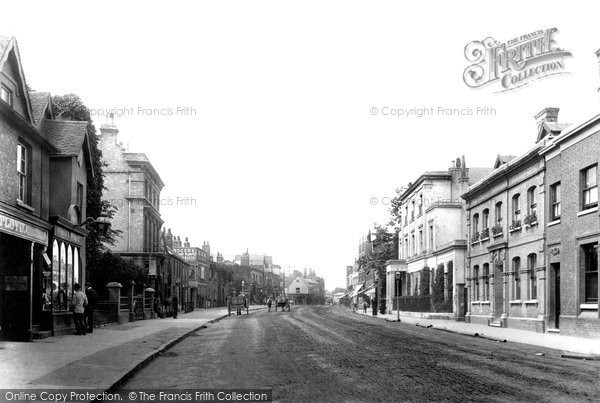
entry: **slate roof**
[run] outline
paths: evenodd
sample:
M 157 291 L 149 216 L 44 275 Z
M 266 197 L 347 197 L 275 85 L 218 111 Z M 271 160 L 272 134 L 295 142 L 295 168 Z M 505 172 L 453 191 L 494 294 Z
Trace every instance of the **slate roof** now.
M 48 92 L 30 92 L 29 94 L 30 96 L 31 106 L 35 125 L 39 127 L 40 123 L 44 116 L 45 111 L 49 101 L 50 93 Z
M 87 122 L 73 121 L 49 120 L 45 120 L 42 130 L 44 137 L 59 151 L 58 154 L 65 155 L 77 156 L 82 149 L 87 133 Z

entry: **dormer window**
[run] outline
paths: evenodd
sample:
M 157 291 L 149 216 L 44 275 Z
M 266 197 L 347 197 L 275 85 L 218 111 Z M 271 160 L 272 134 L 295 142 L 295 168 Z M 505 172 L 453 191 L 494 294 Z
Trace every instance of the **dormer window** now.
M 13 105 L 13 94 L 11 90 L 7 87 L 5 85 L 1 85 L 0 88 L 0 99 L 7 104 L 12 107 Z

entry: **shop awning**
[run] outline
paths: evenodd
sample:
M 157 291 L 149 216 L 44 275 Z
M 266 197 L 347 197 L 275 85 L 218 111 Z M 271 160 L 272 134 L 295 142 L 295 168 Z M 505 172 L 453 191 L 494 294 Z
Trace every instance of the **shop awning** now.
M 363 286 L 362 282 L 361 284 L 356 287 L 349 296 L 351 298 L 353 298 L 359 293 Z

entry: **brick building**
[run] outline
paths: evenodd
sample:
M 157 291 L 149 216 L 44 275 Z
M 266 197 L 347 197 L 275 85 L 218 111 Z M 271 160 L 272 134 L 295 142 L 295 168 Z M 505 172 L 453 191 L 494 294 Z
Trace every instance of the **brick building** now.
M 157 296 L 167 304 L 176 293 L 181 304 L 180 287 L 176 282 L 181 280 L 182 275 L 181 271 L 186 262 L 171 250 L 162 236 L 161 230 L 163 223 L 160 212 L 160 193 L 164 186 L 164 183 L 145 154 L 127 152 L 118 139 L 118 128 L 113 124 L 103 124 L 98 137 L 98 148 L 102 151 L 103 161 L 107 164 L 104 168 L 105 180 L 105 189 L 103 193 L 103 199 L 107 200 L 118 209 L 111 220 L 113 228 L 122 232 L 113 245 L 106 245 L 111 252 L 125 258 L 131 259 L 137 265 L 146 271 L 154 281 L 153 287 Z
M 86 122 L 68 122 L 54 120 L 49 93 L 28 92 L 16 40 L 0 36 L 0 181 L 0 338 L 11 340 L 27 340 L 45 333 L 54 334 L 73 331 L 72 313 L 68 311 L 67 301 L 72 297 L 73 284 L 85 282 L 85 239 L 87 174 L 92 175 Z
M 538 154 L 548 140 L 548 136 L 554 136 L 566 127 L 557 123 L 557 109 L 548 107 L 536 115 L 539 130 L 536 145 L 519 157 L 497 157 L 493 172 L 469 188 L 463 195 L 467 205 L 469 238 L 468 291 L 469 298 L 466 321 L 505 327 L 514 327 L 541 332 L 545 331 L 545 318 L 546 291 L 544 282 L 546 266 L 545 261 L 545 225 L 546 193 L 544 188 L 545 166 L 544 158 Z
M 568 128 L 550 142 L 540 152 L 546 163 L 546 179 L 544 185 L 544 190 L 547 196 L 545 219 L 547 223 L 545 253 L 547 262 L 545 287 L 547 295 L 547 309 L 545 316 L 548 331 L 558 331 L 562 334 L 600 337 L 600 319 L 598 305 L 599 294 L 598 285 L 598 244 L 600 240 L 600 220 L 598 210 L 598 164 L 600 160 L 600 114 L 582 124 Z
M 399 258 L 407 264 L 397 279 L 394 271 L 387 271 L 387 306 L 395 310 L 399 307 L 400 311 L 413 311 L 430 312 L 434 310 L 430 297 L 433 293 L 435 278 L 435 270 L 443 270 L 443 280 L 444 298 L 450 307 L 446 309 L 454 318 L 463 318 L 465 314 L 465 271 L 467 247 L 466 238 L 466 215 L 463 202 L 460 196 L 468 187 L 489 173 L 492 169 L 484 168 L 467 168 L 464 157 L 455 160 L 447 171 L 432 171 L 423 173 L 414 183 L 410 183 L 401 196 L 402 226 L 399 233 Z

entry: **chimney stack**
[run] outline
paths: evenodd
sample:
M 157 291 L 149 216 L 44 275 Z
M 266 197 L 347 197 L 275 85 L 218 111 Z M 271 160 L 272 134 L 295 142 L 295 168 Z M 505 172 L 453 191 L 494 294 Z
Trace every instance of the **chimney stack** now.
M 547 107 L 535 115 L 536 122 L 539 128 L 543 123 L 557 123 L 558 119 L 559 108 L 553 107 Z

